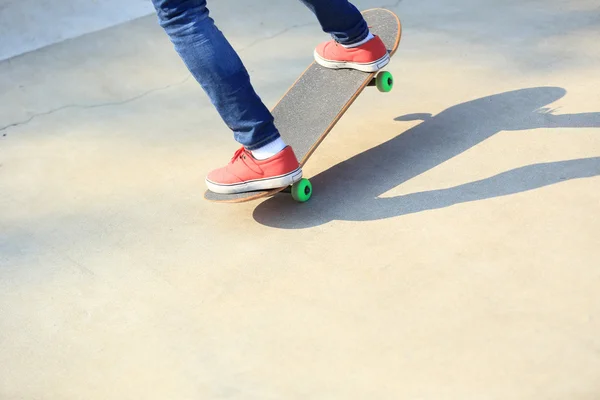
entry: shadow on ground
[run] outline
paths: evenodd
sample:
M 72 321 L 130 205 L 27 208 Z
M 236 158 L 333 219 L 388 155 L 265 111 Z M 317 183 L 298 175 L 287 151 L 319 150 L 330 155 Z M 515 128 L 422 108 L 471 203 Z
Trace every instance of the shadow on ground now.
M 378 196 L 458 155 L 501 131 L 573 127 L 600 127 L 600 113 L 588 113 L 556 115 L 544 107 L 563 97 L 567 90 L 557 87 L 537 87 L 497 94 L 453 106 L 434 116 L 430 114 L 414 114 L 395 118 L 400 121 L 419 120 L 423 122 L 387 142 L 355 156 L 311 178 L 315 191 L 312 200 L 300 206 L 288 196 L 280 195 L 266 200 L 257 207 L 253 214 L 256 221 L 267 226 L 289 229 L 297 229 L 317 226 L 333 220 L 366 221 L 381 219 L 447 207 L 455 204 L 513 194 L 538 188 L 567 180 L 600 175 L 600 157 L 536 164 L 514 169 L 489 178 L 449 188 L 387 198 L 378 198 Z

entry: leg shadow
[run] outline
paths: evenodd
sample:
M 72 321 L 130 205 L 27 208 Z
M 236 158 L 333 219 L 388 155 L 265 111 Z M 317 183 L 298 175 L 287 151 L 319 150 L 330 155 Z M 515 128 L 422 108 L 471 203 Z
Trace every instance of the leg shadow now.
M 600 127 L 600 113 L 555 115 L 545 107 L 566 95 L 565 89 L 554 87 L 537 87 L 502 93 L 478 99 L 451 107 L 434 116 L 424 113 L 398 117 L 397 120 L 423 120 L 423 122 L 389 141 L 355 156 L 311 178 L 315 192 L 310 202 L 298 206 L 289 196 L 276 196 L 265 201 L 256 208 L 253 215 L 256 221 L 267 226 L 289 229 L 298 229 L 317 226 L 333 220 L 368 221 L 445 207 L 455 204 L 512 194 L 545 186 L 571 179 L 600 175 L 600 158 L 595 158 L 531 165 L 509 171 L 487 179 L 447 189 L 430 191 L 391 198 L 378 198 L 378 196 L 454 157 L 501 131 L 569 127 Z

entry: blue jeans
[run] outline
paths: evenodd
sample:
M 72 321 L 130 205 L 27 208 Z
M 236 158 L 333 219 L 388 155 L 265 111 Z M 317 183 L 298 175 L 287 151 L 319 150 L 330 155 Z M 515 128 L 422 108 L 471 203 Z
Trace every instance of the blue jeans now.
M 152 0 L 157 13 L 160 24 L 169 36 L 177 52 L 193 76 L 207 94 L 224 122 L 233 132 L 235 140 L 250 150 L 256 149 L 277 139 L 280 135 L 274 123 L 273 117 L 251 85 L 249 74 L 238 55 L 211 18 L 205 0 Z M 368 34 L 368 27 L 360 12 L 346 0 L 301 0 L 316 16 L 324 32 L 331 34 L 340 44 L 351 44 L 364 39 Z

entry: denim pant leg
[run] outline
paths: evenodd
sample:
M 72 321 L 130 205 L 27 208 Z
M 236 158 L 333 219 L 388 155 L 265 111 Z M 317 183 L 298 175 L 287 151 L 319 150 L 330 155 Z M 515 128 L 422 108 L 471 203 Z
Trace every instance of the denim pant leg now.
M 369 32 L 368 26 L 359 10 L 347 0 L 301 0 L 316 16 L 324 32 L 331 34 L 335 40 L 344 45 L 358 42 L 366 38 Z
M 205 0 L 152 0 L 157 13 L 160 24 L 169 36 L 176 50 L 191 73 L 208 95 L 212 103 L 227 126 L 233 131 L 235 140 L 251 151 L 276 139 L 280 135 L 274 124 L 273 117 L 251 85 L 249 75 L 240 58 L 209 15 Z

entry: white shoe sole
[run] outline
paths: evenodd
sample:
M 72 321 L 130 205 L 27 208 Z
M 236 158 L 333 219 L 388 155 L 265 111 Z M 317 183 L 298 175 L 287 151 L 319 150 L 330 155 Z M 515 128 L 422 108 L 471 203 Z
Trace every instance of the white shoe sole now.
M 206 179 L 206 184 L 209 190 L 215 193 L 224 194 L 233 194 L 245 192 L 275 189 L 289 186 L 301 180 L 302 176 L 302 172 L 301 168 L 299 168 L 287 174 L 275 177 L 249 181 L 237 184 L 232 184 L 226 185 L 222 184 L 218 184 Z
M 315 61 L 320 65 L 327 68 L 334 69 L 354 69 L 370 73 L 378 71 L 387 65 L 390 61 L 390 57 L 387 52 L 385 56 L 378 60 L 370 63 L 361 63 L 345 62 L 329 60 L 322 58 L 315 49 L 314 54 Z

